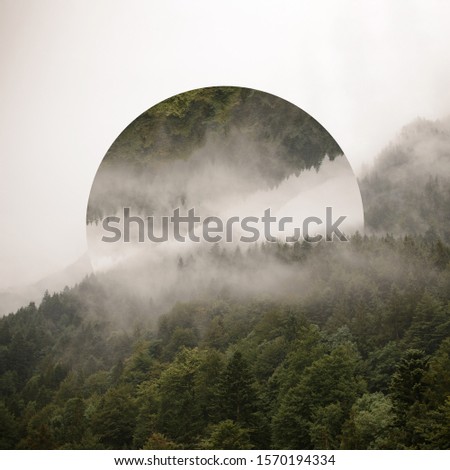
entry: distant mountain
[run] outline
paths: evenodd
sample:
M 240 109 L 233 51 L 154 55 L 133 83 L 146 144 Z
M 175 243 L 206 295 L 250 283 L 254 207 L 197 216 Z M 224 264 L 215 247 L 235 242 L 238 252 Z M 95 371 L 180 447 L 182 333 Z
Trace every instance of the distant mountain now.
M 450 119 L 432 122 L 424 119 L 418 119 L 404 127 L 396 139 L 384 149 L 367 175 L 360 180 L 360 187 L 364 204 L 366 228 L 369 233 L 390 233 L 395 235 L 414 234 L 425 234 L 430 237 L 439 238 L 450 243 L 450 230 L 449 226 L 450 214 Z
M 84 277 L 92 272 L 88 254 L 86 253 L 73 263 L 65 268 L 61 271 L 52 274 L 32 284 L 23 286 L 19 286 L 3 290 L 0 290 L 0 316 L 2 316 L 15 311 L 21 307 L 27 305 L 31 302 L 40 302 L 46 290 L 51 293 L 61 291 L 66 286 L 72 286 L 83 279 Z

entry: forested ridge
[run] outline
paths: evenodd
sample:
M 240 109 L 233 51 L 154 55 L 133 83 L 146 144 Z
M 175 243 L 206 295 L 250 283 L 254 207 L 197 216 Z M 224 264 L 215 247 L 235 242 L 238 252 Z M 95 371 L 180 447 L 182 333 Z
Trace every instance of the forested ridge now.
M 450 447 L 450 250 L 446 236 L 449 228 L 448 208 L 438 204 L 447 197 L 448 187 L 442 183 L 433 184 L 435 173 L 408 174 L 407 187 L 426 208 L 438 206 L 439 212 L 424 211 L 426 229 L 409 230 L 411 219 L 406 216 L 411 199 L 404 199 L 406 184 L 395 192 L 391 175 L 386 173 L 389 189 L 382 193 L 382 168 L 396 154 L 393 146 L 379 161 L 372 172 L 360 182 L 367 212 L 368 235 L 355 234 L 349 242 L 287 245 L 268 243 L 248 251 L 211 248 L 209 255 L 217 266 L 247 264 L 249 259 L 274 260 L 291 266 L 298 275 L 299 293 L 280 300 L 263 295 L 251 298 L 218 288 L 218 295 L 199 297 L 197 301 L 181 302 L 166 312 L 157 311 L 152 302 L 111 286 L 103 275 L 91 275 L 75 286 L 53 295 L 46 295 L 39 306 L 32 304 L 0 319 L 0 448 L 28 449 L 446 449 Z M 397 208 L 397 223 L 391 232 L 379 204 L 386 205 L 385 217 L 393 217 L 391 209 Z M 418 133 L 410 129 L 407 141 L 413 156 Z M 185 259 L 178 267 L 188 277 L 190 264 Z M 428 136 L 434 132 L 432 125 L 423 131 L 421 123 L 418 130 Z M 432 151 L 446 155 L 446 146 L 440 145 Z M 445 181 L 445 173 L 437 179 Z
M 439 238 L 450 244 L 450 118 L 439 121 L 430 121 L 423 119 L 417 119 L 403 128 L 397 138 L 381 152 L 374 168 L 361 179 L 360 186 L 364 203 L 366 227 L 379 234 L 392 233 L 405 235 L 424 234 L 430 238 Z
M 277 246 L 264 248 L 287 262 L 306 266 L 310 273 L 310 292 L 302 301 L 281 303 L 265 299 L 242 300 L 231 298 L 225 292 L 214 301 L 179 304 L 153 324 L 146 320 L 145 307 L 122 297 L 124 321 L 108 316 L 109 306 L 116 301 L 94 276 L 61 293 L 45 296 L 39 308 L 32 304 L 0 320 L 2 448 L 436 448 L 449 446 L 450 324 L 448 301 L 450 292 L 449 248 L 440 242 L 429 242 L 424 238 L 371 238 L 354 236 L 349 246 L 321 245 L 311 248 Z M 230 262 L 221 252 L 221 262 Z

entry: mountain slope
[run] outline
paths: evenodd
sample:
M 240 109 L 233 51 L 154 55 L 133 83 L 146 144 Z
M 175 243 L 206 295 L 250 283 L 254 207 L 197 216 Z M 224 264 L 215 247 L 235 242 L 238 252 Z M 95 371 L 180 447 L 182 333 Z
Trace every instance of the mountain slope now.
M 411 234 L 426 234 L 430 237 L 440 238 L 448 244 L 450 240 L 449 222 L 450 218 L 450 120 L 430 122 L 421 118 L 405 127 L 395 141 L 385 148 L 375 163 L 374 168 L 359 182 L 365 210 L 366 228 L 372 233 L 390 233 L 398 235 Z
M 107 274 L 90 276 L 72 288 L 53 295 L 46 294 L 38 308 L 34 303 L 0 319 L 0 447 L 30 449 L 178 449 L 299 449 L 445 449 L 449 448 L 450 384 L 450 247 L 446 242 L 450 221 L 441 203 L 446 197 L 448 171 L 447 132 L 444 124 L 419 121 L 406 128 L 395 145 L 388 147 L 361 185 L 367 209 L 367 226 L 375 234 L 368 236 L 355 235 L 348 243 L 267 244 L 246 252 L 214 249 L 207 254 L 222 273 L 230 267 L 263 270 L 274 285 L 278 277 L 272 266 L 288 266 L 289 284 L 297 287 L 278 297 L 263 291 L 249 297 L 211 279 L 211 290 L 197 285 L 197 297 L 163 312 L 144 296 L 137 296 Z M 196 260 L 179 266 L 187 279 Z M 424 194 L 430 176 L 440 182 Z M 402 236 L 376 234 L 386 231 Z

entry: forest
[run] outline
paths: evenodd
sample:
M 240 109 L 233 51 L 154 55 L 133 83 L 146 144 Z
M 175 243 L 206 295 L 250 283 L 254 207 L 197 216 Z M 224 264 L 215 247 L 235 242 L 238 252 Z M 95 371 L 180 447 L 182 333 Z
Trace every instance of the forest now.
M 408 126 L 394 144 L 386 148 L 370 171 L 359 180 L 366 213 L 366 235 L 355 233 L 347 243 L 265 243 L 245 252 L 213 246 L 207 254 L 219 270 L 256 261 L 262 266 L 274 260 L 289 267 L 293 282 L 298 284 L 299 294 L 246 296 L 215 285 L 215 293 L 177 304 L 162 312 L 150 301 L 111 286 L 106 276 L 92 274 L 76 285 L 54 294 L 46 294 L 39 305 L 32 303 L 0 319 L 0 449 L 448 449 L 450 445 L 450 199 L 449 162 L 450 134 L 446 123 L 418 121 Z M 189 277 L 189 262 L 179 259 L 177 269 Z

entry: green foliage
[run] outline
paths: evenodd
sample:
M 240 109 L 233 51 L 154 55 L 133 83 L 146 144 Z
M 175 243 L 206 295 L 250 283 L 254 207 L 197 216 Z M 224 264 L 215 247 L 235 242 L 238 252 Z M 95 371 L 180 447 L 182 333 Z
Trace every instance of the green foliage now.
M 159 433 L 153 433 L 148 439 L 146 443 L 143 448 L 145 450 L 173 450 L 181 448 L 177 444 L 172 441 L 168 440 L 165 436 Z
M 187 156 L 192 149 L 201 145 L 208 129 L 218 133 L 227 133 L 233 126 L 242 129 L 258 138 L 265 140 L 278 139 L 287 153 L 286 162 L 294 168 L 308 168 L 319 164 L 327 153 L 331 158 L 343 153 L 324 128 L 302 110 L 281 99 L 269 94 L 249 89 L 233 87 L 211 87 L 186 92 L 168 99 L 145 112 L 126 128 L 114 143 L 105 158 L 105 162 L 116 161 L 146 162 L 156 159 L 178 158 Z M 281 159 L 285 156 L 280 152 Z
M 367 393 L 356 400 L 351 409 L 349 418 L 344 425 L 343 431 L 342 446 L 348 449 L 379 449 L 388 448 L 393 443 L 390 440 L 390 430 L 394 423 L 394 417 L 391 399 L 380 392 L 376 392 L 371 394 Z
M 342 424 L 344 413 L 340 403 L 337 402 L 322 406 L 320 406 L 314 409 L 309 431 L 312 447 L 318 449 L 334 449 L 339 447 L 340 443 L 340 431 Z
M 290 387 L 281 394 L 279 407 L 273 418 L 273 433 L 274 443 L 277 448 L 297 449 L 296 448 L 310 449 L 316 446 L 330 448 L 334 447 L 338 441 L 344 418 L 349 411 L 356 398 L 362 394 L 365 389 L 365 384 L 359 373 L 359 356 L 354 345 L 349 342 L 338 346 L 329 353 L 324 354 L 310 365 L 305 368 L 296 385 Z
M 235 422 L 250 424 L 252 420 L 252 416 L 256 409 L 256 394 L 254 388 L 254 379 L 251 375 L 248 365 L 239 350 L 233 354 L 228 363 L 221 378 L 220 389 L 220 399 L 222 411 L 222 416 L 226 419 L 230 419 Z
M 14 416 L 3 402 L 0 402 L 0 449 L 9 449 L 13 448 L 15 444 L 19 434 L 19 426 Z
M 107 448 L 125 449 L 130 447 L 133 439 L 133 432 L 135 428 L 137 411 L 135 401 L 130 398 L 130 389 L 127 385 L 122 387 L 110 389 L 99 401 L 96 408 L 91 417 L 91 424 L 93 432 L 99 437 L 99 441 Z
M 164 434 L 175 441 L 191 443 L 201 431 L 204 425 L 202 413 L 202 405 L 197 396 L 199 377 L 203 353 L 197 349 L 182 349 L 173 362 L 162 373 L 159 381 L 160 397 L 158 417 L 158 428 L 162 430 Z
M 310 272 L 308 294 L 282 302 L 265 298 L 237 298 L 228 292 L 207 300 L 177 304 L 154 324 L 148 317 L 148 304 L 124 297 L 117 289 L 109 290 L 99 277 L 91 277 L 60 294 L 46 295 L 39 308 L 32 304 L 0 320 L 0 384 L 1 446 L 5 448 L 38 449 L 144 449 L 338 448 L 381 449 L 394 448 L 449 448 L 448 424 L 450 415 L 450 347 L 448 325 L 449 266 L 442 268 L 435 258 L 436 246 L 421 237 L 355 237 L 349 244 L 312 246 L 307 256 L 299 258 L 296 247 L 266 246 L 264 250 L 254 251 L 248 256 L 275 256 L 294 267 Z M 127 322 L 111 314 L 111 304 L 118 304 Z M 234 253 L 215 254 L 231 264 Z
M 410 408 L 413 404 L 422 400 L 424 393 L 424 385 L 423 381 L 427 367 L 427 359 L 423 351 L 414 349 L 408 349 L 403 357 L 398 364 L 396 371 L 392 377 L 391 387 L 393 400 L 398 412 Z
M 200 448 L 204 449 L 219 450 L 241 450 L 252 449 L 253 447 L 251 443 L 249 430 L 232 420 L 227 419 L 209 427 L 208 431 L 208 435 L 200 444 Z

